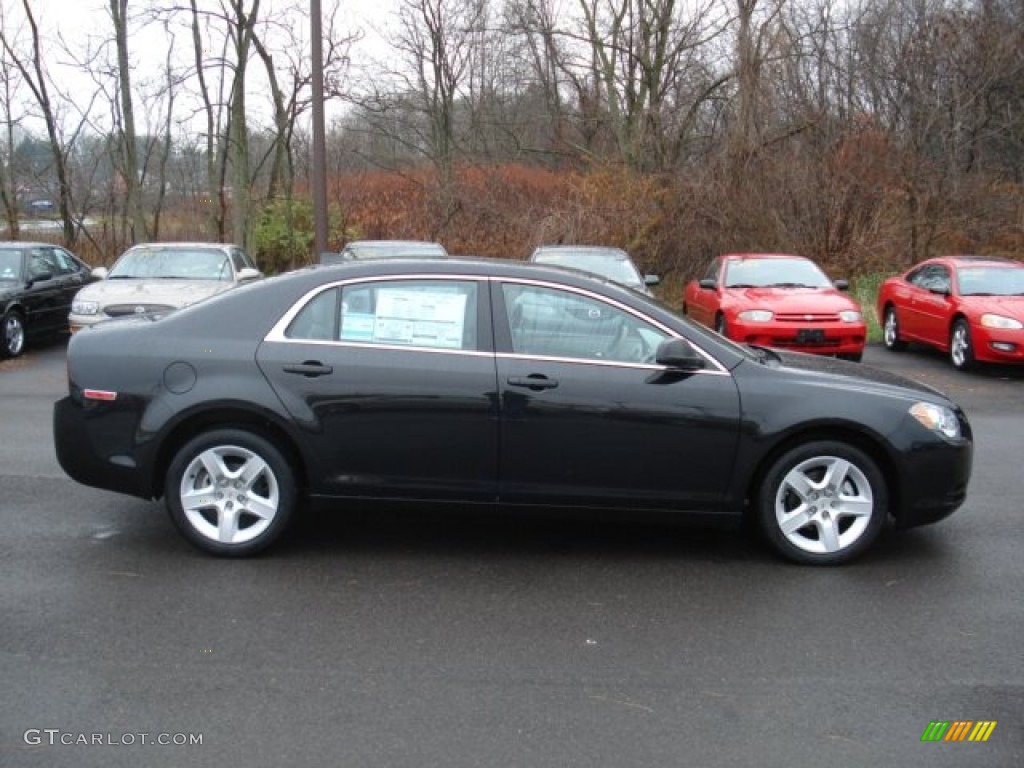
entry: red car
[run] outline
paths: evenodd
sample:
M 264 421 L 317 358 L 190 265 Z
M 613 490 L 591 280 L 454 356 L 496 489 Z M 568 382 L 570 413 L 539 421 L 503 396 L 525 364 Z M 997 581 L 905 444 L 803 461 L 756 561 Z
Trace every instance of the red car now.
M 902 275 L 887 279 L 880 287 L 877 304 L 878 314 L 883 326 L 884 345 L 891 350 L 902 350 L 908 341 L 920 342 L 947 352 L 954 367 L 968 370 L 977 362 L 1006 363 L 1024 363 L 1024 264 L 1012 260 L 971 256 L 946 256 L 923 261 Z
M 760 254 L 727 254 L 713 260 L 703 278 L 689 282 L 685 287 L 683 311 L 695 320 L 713 328 L 726 337 L 742 343 L 836 356 L 855 361 L 862 359 L 866 336 L 866 329 L 860 305 L 842 291 L 849 289 L 846 280 L 831 281 L 813 260 L 796 255 Z

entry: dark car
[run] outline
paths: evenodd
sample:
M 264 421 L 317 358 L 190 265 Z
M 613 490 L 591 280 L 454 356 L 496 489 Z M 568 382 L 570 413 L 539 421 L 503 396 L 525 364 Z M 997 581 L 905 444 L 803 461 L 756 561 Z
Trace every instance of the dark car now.
M 953 366 L 965 371 L 979 363 L 1024 364 L 1024 263 L 1000 258 L 972 256 L 947 256 L 925 260 L 903 274 L 886 279 L 880 287 L 877 302 L 878 316 L 882 321 L 884 345 L 894 352 L 904 349 L 908 341 L 926 344 L 947 353 Z
M 21 354 L 29 337 L 68 331 L 68 314 L 74 295 L 84 285 L 94 280 L 90 274 L 90 267 L 68 251 L 52 244 L 9 241 L 0 243 L 0 316 L 2 324 L 2 337 L 0 341 L 0 357 L 14 357 Z
M 54 406 L 56 456 L 69 476 L 83 483 L 148 499 L 165 496 L 172 520 L 190 541 L 213 554 L 246 555 L 263 549 L 283 532 L 299 501 L 372 498 L 532 505 L 697 515 L 734 523 L 751 514 L 779 553 L 799 562 L 829 564 L 847 561 L 867 548 L 891 515 L 901 528 L 936 522 L 953 512 L 964 500 L 972 461 L 972 433 L 964 413 L 940 392 L 900 377 L 832 358 L 741 347 L 635 292 L 573 271 L 499 260 L 380 260 L 310 268 L 247 285 L 163 317 L 145 316 L 101 324 L 72 338 L 68 351 L 69 395 Z
M 626 251 L 616 247 L 587 245 L 539 245 L 528 258 L 531 262 L 581 270 L 621 284 L 647 295 L 653 295 L 650 288 L 660 283 L 660 276 L 652 274 L 643 275 Z

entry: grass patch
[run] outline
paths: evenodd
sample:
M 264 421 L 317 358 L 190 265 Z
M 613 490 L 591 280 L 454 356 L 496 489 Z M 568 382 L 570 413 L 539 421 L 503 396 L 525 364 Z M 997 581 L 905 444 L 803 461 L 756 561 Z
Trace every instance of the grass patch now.
M 874 272 L 851 279 L 850 294 L 861 305 L 867 327 L 867 337 L 869 342 L 880 342 L 882 338 L 882 331 L 876 308 L 876 300 L 881 283 L 891 275 L 883 272 Z

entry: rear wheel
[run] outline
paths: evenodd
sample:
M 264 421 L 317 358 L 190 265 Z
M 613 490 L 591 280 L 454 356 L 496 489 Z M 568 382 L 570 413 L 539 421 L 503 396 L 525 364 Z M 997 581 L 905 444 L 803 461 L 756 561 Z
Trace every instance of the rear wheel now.
M 180 449 L 167 470 L 165 490 L 170 517 L 181 533 L 198 548 L 220 556 L 244 556 L 257 553 L 273 543 L 285 530 L 296 505 L 296 488 L 293 469 L 282 454 L 264 438 L 247 431 L 236 429 L 218 429 L 199 435 Z
M 834 441 L 816 441 L 794 447 L 777 459 L 767 473 L 759 492 L 759 519 L 763 533 L 777 551 L 789 559 L 802 564 L 832 565 L 848 562 L 869 547 L 884 526 L 888 505 L 887 490 L 883 476 L 873 460 L 854 446 Z
M 976 365 L 969 324 L 961 317 L 954 322 L 950 338 L 950 359 L 953 366 L 959 370 L 970 370 Z
M 900 339 L 898 318 L 894 307 L 890 305 L 886 307 L 883 320 L 883 341 L 886 348 L 892 351 L 899 351 L 905 349 L 907 343 Z
M 0 357 L 16 357 L 23 352 L 25 344 L 25 331 L 24 322 L 20 313 L 15 310 L 10 310 L 4 316 L 2 322 L 2 339 L 0 339 Z

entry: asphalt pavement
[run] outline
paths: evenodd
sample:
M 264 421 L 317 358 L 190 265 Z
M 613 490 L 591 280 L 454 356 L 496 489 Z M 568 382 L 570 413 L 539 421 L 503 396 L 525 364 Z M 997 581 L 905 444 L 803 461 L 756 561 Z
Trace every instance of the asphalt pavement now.
M 948 392 L 965 406 L 975 428 L 976 464 L 967 504 L 944 523 L 903 533 L 888 532 L 868 556 L 847 568 L 817 569 L 786 565 L 750 535 L 661 525 L 533 519 L 443 510 L 352 507 L 347 515 L 307 515 L 283 544 L 267 556 L 245 561 L 219 560 L 197 553 L 173 529 L 161 505 L 82 487 L 62 475 L 53 454 L 49 412 L 66 387 L 63 346 L 59 342 L 0 365 L 0 766 L 132 766 L 492 766 L 499 768 L 670 766 L 999 766 L 1024 766 L 1024 535 L 1019 478 L 1024 415 L 1024 375 L 1018 371 L 954 372 L 940 356 L 919 350 L 896 355 L 872 346 L 864 363 L 899 370 Z M 988 742 L 921 742 L 929 722 L 996 721 Z

